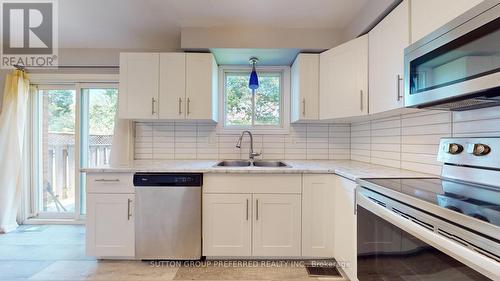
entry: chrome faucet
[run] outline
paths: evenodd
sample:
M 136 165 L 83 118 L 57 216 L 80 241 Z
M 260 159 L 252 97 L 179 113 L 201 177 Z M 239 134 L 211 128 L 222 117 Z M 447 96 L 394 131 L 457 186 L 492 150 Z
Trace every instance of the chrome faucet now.
M 260 156 L 262 154 L 260 153 L 255 153 L 253 149 L 253 136 L 251 132 L 246 130 L 242 132 L 237 142 L 236 146 L 237 148 L 241 148 L 242 139 L 243 139 L 245 133 L 247 133 L 249 135 L 250 139 L 250 145 L 249 158 L 252 162 L 256 156 Z

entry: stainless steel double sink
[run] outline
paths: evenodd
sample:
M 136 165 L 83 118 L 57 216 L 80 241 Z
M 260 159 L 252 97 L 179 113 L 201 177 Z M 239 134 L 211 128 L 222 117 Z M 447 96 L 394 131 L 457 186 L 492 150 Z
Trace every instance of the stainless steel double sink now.
M 242 160 L 223 160 L 215 165 L 215 167 L 272 167 L 287 168 L 292 167 L 281 161 L 269 161 L 259 160 L 251 162 L 252 161 Z

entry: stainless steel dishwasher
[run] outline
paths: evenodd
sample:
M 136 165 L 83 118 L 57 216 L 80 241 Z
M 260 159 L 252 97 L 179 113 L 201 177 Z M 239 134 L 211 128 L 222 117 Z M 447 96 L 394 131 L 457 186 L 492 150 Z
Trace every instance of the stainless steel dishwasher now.
M 136 219 L 135 223 L 136 235 L 136 257 L 143 260 L 197 260 L 201 258 L 201 189 L 203 178 L 203 174 L 183 173 L 135 173 L 134 182 L 136 197 Z

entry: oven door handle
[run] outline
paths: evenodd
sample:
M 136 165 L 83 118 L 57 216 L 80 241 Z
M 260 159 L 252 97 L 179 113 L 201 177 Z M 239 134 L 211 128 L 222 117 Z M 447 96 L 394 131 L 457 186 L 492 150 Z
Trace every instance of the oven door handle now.
M 356 197 L 357 205 L 362 207 L 379 217 L 414 236 L 433 247 L 458 260 L 475 270 L 493 279 L 498 278 L 498 263 L 492 259 L 486 257 L 453 241 L 423 227 L 405 218 L 374 202 L 368 198 L 361 192 L 361 188 L 358 188 Z M 358 209 L 358 222 L 360 214 Z

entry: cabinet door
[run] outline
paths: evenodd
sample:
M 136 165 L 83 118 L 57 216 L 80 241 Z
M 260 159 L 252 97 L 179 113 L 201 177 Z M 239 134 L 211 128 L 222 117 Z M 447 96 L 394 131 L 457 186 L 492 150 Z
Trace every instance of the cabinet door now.
M 388 15 L 376 26 L 369 32 L 369 80 L 370 102 L 370 113 L 377 113 L 399 108 L 403 106 L 403 100 L 404 96 L 403 92 L 404 50 L 409 44 L 409 5 L 408 1 L 404 1 Z
M 368 90 L 368 39 L 366 34 L 325 52 L 320 55 L 320 89 L 320 119 L 325 119 L 351 117 L 368 114 Z
M 186 108 L 186 119 L 211 119 L 216 121 L 217 112 L 216 108 L 217 104 L 217 66 L 214 58 L 211 53 L 186 53 L 186 100 L 185 104 Z
M 126 119 L 158 119 L 158 101 L 159 79 L 159 53 L 120 53 L 120 72 L 119 95 L 119 117 Z
M 302 203 L 302 255 L 306 257 L 326 257 L 330 258 L 334 257 L 334 225 L 335 175 L 309 175 L 305 174 L 303 178 Z
M 134 257 L 135 253 L 134 210 L 134 194 L 87 194 L 86 234 L 86 254 L 90 256 L 103 257 Z
M 253 256 L 301 256 L 301 196 L 292 194 L 254 194 L 254 216 L 253 239 Z
M 319 54 L 299 54 L 296 59 L 291 68 L 291 121 L 293 122 L 305 120 L 319 120 Z
M 185 104 L 186 82 L 186 57 L 185 53 L 160 53 L 160 77 L 159 100 L 159 119 L 184 119 L 185 115 L 184 102 Z
M 415 0 L 411 2 L 411 32 L 412 42 L 415 42 L 468 10 L 483 1 L 481 0 L 442 0 L 438 1 L 432 0 Z
M 248 194 L 203 194 L 203 256 L 251 256 L 251 250 L 252 195 Z
M 354 213 L 354 195 L 356 188 L 356 183 L 352 181 L 339 176 L 335 176 L 335 198 L 334 202 L 335 208 L 334 212 L 335 216 L 335 228 L 334 233 L 335 241 L 334 245 L 335 259 L 340 262 L 345 262 L 346 266 L 344 269 L 350 280 L 356 280 L 357 272 L 357 247 L 356 216 Z

